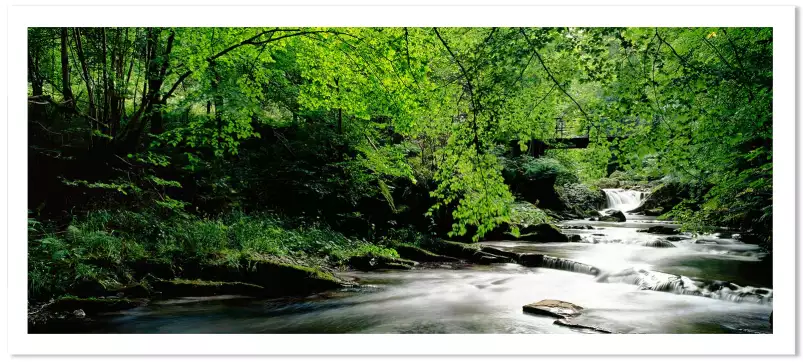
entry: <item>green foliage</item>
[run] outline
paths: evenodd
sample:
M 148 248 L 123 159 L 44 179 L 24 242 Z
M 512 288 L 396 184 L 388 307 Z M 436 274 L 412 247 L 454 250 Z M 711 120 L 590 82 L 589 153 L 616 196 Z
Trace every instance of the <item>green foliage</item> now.
M 553 158 L 544 157 L 538 158 L 526 157 L 522 165 L 523 172 L 526 177 L 534 179 L 555 179 L 557 184 L 573 183 L 578 181 L 576 174 L 560 160 Z
M 277 28 L 29 28 L 29 124 L 31 149 L 30 206 L 37 220 L 29 220 L 32 294 L 43 295 L 65 290 L 85 279 L 125 281 L 124 261 L 147 257 L 174 263 L 191 260 L 234 263 L 246 256 L 269 254 L 337 261 L 361 253 L 392 255 L 389 240 L 424 243 L 423 229 L 456 237 L 471 234 L 475 240 L 504 223 L 535 223 L 549 220 L 541 209 L 515 202 L 511 180 L 554 180 L 559 191 L 590 205 L 594 190 L 578 187 L 579 182 L 605 188 L 644 183 L 668 176 L 699 188 L 670 214 L 694 231 L 722 224 L 769 236 L 772 223 L 772 28 Z M 561 149 L 558 138 L 588 136 L 588 149 Z M 71 227 L 48 230 L 39 223 L 48 220 Z M 396 225 L 416 230 L 402 236 Z
M 523 226 L 534 225 L 545 223 L 549 223 L 553 221 L 551 217 L 547 215 L 544 211 L 527 202 L 517 202 L 512 205 L 511 216 L 510 222 L 515 225 L 519 225 Z

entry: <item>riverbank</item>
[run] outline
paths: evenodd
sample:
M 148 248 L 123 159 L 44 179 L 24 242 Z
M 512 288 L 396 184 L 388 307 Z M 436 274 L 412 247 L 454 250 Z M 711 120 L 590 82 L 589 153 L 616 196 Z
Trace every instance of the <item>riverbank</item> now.
M 421 333 L 458 328 L 473 328 L 421 319 L 428 315 L 424 310 L 441 310 L 445 305 L 424 305 L 431 301 L 431 290 L 418 290 L 419 286 L 439 280 L 455 288 L 442 297 L 454 308 L 479 308 L 471 318 L 499 319 L 498 314 L 484 314 L 490 300 L 507 293 L 521 296 L 505 301 L 505 314 L 520 324 L 534 323 L 541 332 L 562 333 L 544 325 L 538 316 L 514 316 L 512 300 L 524 302 L 514 308 L 520 315 L 522 306 L 544 299 L 561 299 L 584 306 L 586 312 L 572 323 L 618 333 L 651 333 L 674 331 L 670 325 L 658 329 L 622 320 L 619 312 L 605 311 L 593 296 L 620 295 L 614 298 L 647 298 L 656 302 L 635 315 L 649 315 L 662 305 L 678 315 L 697 315 L 710 303 L 699 299 L 718 301 L 717 308 L 735 313 L 734 320 L 746 319 L 755 326 L 745 329 L 754 333 L 765 333 L 759 321 L 771 312 L 772 285 L 744 284 L 748 272 L 754 274 L 761 257 L 757 248 L 731 239 L 665 231 L 668 235 L 647 232 L 650 226 L 662 226 L 655 231 L 674 230 L 677 226 L 651 218 L 632 216 L 628 222 L 591 222 L 583 219 L 561 223 L 564 240 L 555 241 L 501 240 L 469 244 L 441 241 L 429 245 L 427 249 L 401 244 L 395 246 L 399 257 L 359 257 L 360 262 L 326 270 L 338 281 L 324 289 L 291 295 L 271 295 L 258 285 L 241 282 L 223 282 L 181 279 L 165 280 L 149 279 L 152 293 L 138 298 L 116 295 L 93 299 L 90 304 L 105 303 L 110 307 L 82 309 L 75 299 L 55 303 L 51 310 L 58 310 L 50 324 L 33 324 L 30 331 L 74 333 L 81 330 L 106 331 L 110 328 L 148 333 L 145 326 L 170 319 L 187 322 L 185 317 L 213 309 L 218 317 L 198 316 L 201 320 L 222 318 L 231 313 L 244 313 L 255 316 L 268 312 L 263 318 L 295 321 L 285 329 L 268 328 L 260 322 L 265 332 L 305 332 L 387 331 L 388 326 L 359 323 L 333 330 L 306 319 L 322 314 L 341 322 L 355 318 L 333 313 L 337 310 L 360 308 L 384 308 L 396 298 L 415 305 L 416 317 L 418 328 L 412 325 L 392 327 Z M 699 333 L 730 333 L 738 330 L 708 327 L 686 320 Z M 490 294 L 478 299 L 463 288 L 487 290 Z M 388 324 L 389 315 L 376 311 L 368 313 Z M 656 247 L 652 241 L 667 239 L 673 247 Z M 241 332 L 254 329 L 231 320 Z M 502 326 L 498 321 L 491 324 L 509 332 L 512 325 Z M 196 323 L 200 331 L 221 332 Z M 126 318 L 137 320 L 134 326 L 122 321 Z M 455 305 L 461 294 L 468 299 Z M 149 315 L 156 320 L 141 321 Z

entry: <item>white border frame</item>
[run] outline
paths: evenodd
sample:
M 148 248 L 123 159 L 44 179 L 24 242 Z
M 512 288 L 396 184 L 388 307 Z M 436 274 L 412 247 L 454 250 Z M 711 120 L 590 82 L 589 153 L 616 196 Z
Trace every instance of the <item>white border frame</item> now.
M 609 354 L 623 355 L 674 354 L 692 355 L 721 354 L 743 355 L 796 353 L 796 305 L 795 240 L 795 152 L 795 8 L 791 6 L 500 6 L 317 6 L 197 6 L 189 7 L 167 6 L 11 6 L 8 15 L 8 91 L 8 129 L 9 153 L 8 214 L 9 351 L 13 354 L 139 354 L 162 355 L 176 354 L 207 355 L 234 354 L 322 355 L 337 354 L 384 355 L 393 354 L 436 355 L 440 354 L 483 355 L 572 354 L 576 355 Z M 27 26 L 87 26 L 531 26 L 765 26 L 774 28 L 773 80 L 774 142 L 774 176 L 774 312 L 774 334 L 766 335 L 387 335 L 244 335 L 208 334 L 154 335 L 27 335 L 26 271 L 27 267 L 26 229 L 27 191 L 27 151 L 26 92 L 26 47 Z

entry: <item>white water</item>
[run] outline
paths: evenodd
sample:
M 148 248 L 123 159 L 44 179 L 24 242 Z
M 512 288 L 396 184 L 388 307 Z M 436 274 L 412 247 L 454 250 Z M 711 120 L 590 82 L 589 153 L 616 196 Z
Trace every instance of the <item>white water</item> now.
M 446 265 L 433 269 L 384 272 L 356 272 L 345 274 L 364 287 L 302 298 L 216 300 L 188 303 L 157 303 L 113 315 L 99 324 L 86 327 L 85 333 L 587 333 L 553 324 L 555 319 L 524 314 L 521 306 L 545 299 L 558 299 L 584 306 L 584 313 L 573 321 L 621 333 L 772 333 L 769 321 L 773 296 L 771 277 L 763 275 L 760 260 L 766 256 L 758 246 L 715 235 L 696 236 L 683 233 L 678 236 L 686 239 L 670 242 L 674 247 L 657 248 L 647 246 L 667 237 L 636 231 L 657 224 L 668 227 L 678 226 L 652 217 L 627 214 L 627 222 L 608 222 L 577 220 L 563 222 L 567 234 L 581 235 L 581 243 L 543 243 L 502 241 L 482 243 L 508 252 L 545 254 L 541 267 L 527 267 L 515 264 L 497 264 L 463 269 Z M 637 206 L 645 194 L 626 190 L 605 190 L 611 207 L 628 211 Z
M 620 189 L 603 189 L 607 198 L 607 208 L 612 209 L 616 209 L 625 212 L 635 209 L 641 204 L 646 193 L 640 191 Z

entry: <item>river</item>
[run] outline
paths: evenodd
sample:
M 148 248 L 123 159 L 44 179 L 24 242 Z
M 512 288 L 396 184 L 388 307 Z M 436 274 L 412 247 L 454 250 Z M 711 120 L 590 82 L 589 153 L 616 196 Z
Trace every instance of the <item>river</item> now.
M 483 243 L 497 248 L 521 252 L 534 252 L 590 265 L 602 271 L 600 276 L 574 272 L 577 264 L 569 262 L 555 263 L 554 268 L 528 268 L 517 264 L 459 267 L 448 265 L 428 269 L 380 272 L 350 272 L 343 275 L 360 283 L 361 287 L 302 298 L 263 300 L 225 296 L 154 301 L 146 306 L 106 316 L 73 332 L 96 333 L 590 333 L 553 324 L 554 319 L 522 313 L 522 306 L 545 299 L 564 300 L 586 308 L 577 321 L 618 333 L 771 333 L 769 318 L 772 308 L 771 263 L 760 262 L 765 256 L 757 246 L 742 243 L 730 235 L 679 235 L 684 240 L 672 241 L 672 247 L 661 248 L 646 246 L 666 237 L 636 231 L 649 226 L 660 225 L 672 228 L 677 226 L 649 217 L 627 214 L 628 210 L 636 207 L 643 195 L 631 190 L 607 190 L 609 207 L 625 211 L 627 222 L 606 222 L 575 220 L 562 223 L 566 233 L 580 235 L 582 241 L 569 243 L 537 243 L 504 241 Z M 706 286 L 717 285 L 717 279 L 732 282 L 718 291 Z

